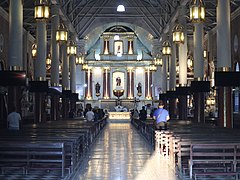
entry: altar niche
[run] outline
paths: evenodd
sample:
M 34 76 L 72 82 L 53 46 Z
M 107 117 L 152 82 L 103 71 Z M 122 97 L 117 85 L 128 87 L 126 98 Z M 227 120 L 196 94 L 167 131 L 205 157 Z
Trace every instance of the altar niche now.
M 117 72 L 113 72 L 112 79 L 112 86 L 113 90 L 120 90 L 126 88 L 124 87 L 125 83 L 125 74 L 124 72 L 116 71 Z

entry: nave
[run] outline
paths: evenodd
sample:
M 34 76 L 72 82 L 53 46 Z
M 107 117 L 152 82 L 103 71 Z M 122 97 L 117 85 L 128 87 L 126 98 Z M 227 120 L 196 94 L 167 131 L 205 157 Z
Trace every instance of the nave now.
M 89 152 L 88 159 L 81 165 L 80 165 L 79 169 L 74 177 L 72 177 L 72 180 L 157 180 L 161 179 L 166 180 L 173 180 L 177 179 L 174 172 L 173 167 L 168 166 L 167 160 L 154 151 L 143 138 L 130 123 L 120 122 L 122 123 L 108 123 L 103 131 L 97 138 Z

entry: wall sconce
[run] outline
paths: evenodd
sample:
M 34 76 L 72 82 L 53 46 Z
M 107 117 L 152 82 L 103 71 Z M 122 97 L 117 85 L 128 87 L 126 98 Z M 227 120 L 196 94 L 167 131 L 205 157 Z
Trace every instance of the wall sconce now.
M 67 48 L 67 54 L 70 55 L 76 55 L 77 53 L 77 48 L 74 42 L 75 41 L 70 40 Z
M 87 63 L 84 63 L 82 66 L 82 70 L 85 71 L 89 70 L 87 69 L 89 68 Z
M 190 6 L 190 19 L 192 23 L 200 23 L 205 21 L 205 7 L 203 1 L 204 0 L 192 0 L 192 2 Z
M 155 64 L 150 64 L 149 66 L 149 70 L 152 71 L 157 71 L 157 66 L 153 65 Z
M 154 65 L 158 66 L 162 66 L 163 64 L 163 62 L 162 57 L 161 59 L 159 53 L 156 57 L 155 59 L 154 57 Z
M 177 44 L 184 44 L 184 31 L 183 31 L 184 29 L 182 25 L 178 24 L 174 27 L 172 34 L 173 36 L 173 42 Z
M 77 56 L 76 59 L 76 65 L 83 65 L 84 63 L 84 58 L 81 54 L 80 56 Z
M 57 42 L 67 42 L 68 38 L 68 34 L 67 29 L 62 22 L 58 27 L 57 31 L 56 32 L 56 38 Z
M 37 46 L 34 42 L 32 46 L 32 50 L 31 54 L 32 52 L 32 57 L 35 58 L 36 58 L 37 52 Z
M 48 19 L 49 19 L 50 14 L 50 10 L 48 2 L 48 0 L 39 0 L 35 1 L 35 8 L 34 17 L 36 20 L 45 21 Z
M 171 55 L 171 45 L 169 41 L 167 40 L 163 42 L 162 47 L 162 51 L 163 55 Z

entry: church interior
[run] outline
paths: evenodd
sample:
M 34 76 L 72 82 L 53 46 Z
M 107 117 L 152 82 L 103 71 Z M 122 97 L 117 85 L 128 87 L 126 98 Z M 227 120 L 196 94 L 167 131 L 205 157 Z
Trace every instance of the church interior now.
M 0 5 L 0 173 L 0 179 L 9 179 L 90 180 L 114 179 L 119 180 L 164 179 L 168 180 L 211 179 L 238 179 L 240 175 L 240 131 L 240 71 L 240 32 L 238 23 L 240 23 L 240 0 L 66 0 L 1 0 Z M 159 107 L 161 101 L 170 116 L 166 129 L 156 130 L 156 117 L 154 113 Z M 10 128 L 10 115 L 14 112 L 14 128 Z M 144 108 L 147 117 L 141 118 L 141 112 Z

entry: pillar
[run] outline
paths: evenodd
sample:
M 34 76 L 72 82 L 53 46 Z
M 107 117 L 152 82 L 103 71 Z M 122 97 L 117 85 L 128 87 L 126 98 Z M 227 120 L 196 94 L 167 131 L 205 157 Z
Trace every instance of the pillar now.
M 194 69 L 194 80 L 197 81 L 203 81 L 204 77 L 204 66 L 203 47 L 203 34 L 204 36 L 203 29 L 203 24 L 201 23 L 195 23 L 194 26 Z M 204 92 L 194 92 L 194 108 L 195 106 L 194 113 L 194 121 L 200 123 L 204 123 L 205 121 L 204 111 L 205 107 L 205 97 Z
M 170 74 L 169 81 L 169 90 L 171 91 L 175 91 L 176 89 L 176 46 L 171 40 L 171 61 L 169 63 L 169 69 L 170 71 L 169 76 Z M 176 112 L 177 108 L 176 99 L 177 98 L 171 97 L 169 101 L 169 111 L 170 117 L 171 119 L 175 119 L 177 116 L 177 110 Z
M 70 88 L 69 87 L 69 63 L 67 55 L 67 42 L 62 42 L 61 46 L 62 62 L 62 86 L 63 92 L 68 92 Z M 63 96 L 62 101 L 62 116 L 63 118 L 67 118 L 68 117 L 69 107 L 69 100 L 68 93 L 65 93 L 67 94 Z
M 46 67 L 47 41 L 47 37 L 46 24 L 47 26 L 46 20 L 41 20 L 43 21 L 38 20 L 40 21 L 37 21 L 37 33 L 36 37 L 37 45 L 37 55 L 36 60 L 34 64 L 35 65 L 34 69 L 34 73 L 35 81 L 46 81 Z M 36 92 L 35 95 L 35 123 L 42 122 L 46 121 L 45 102 L 45 92 Z
M 67 43 L 65 42 L 63 42 L 61 46 L 62 60 L 62 86 L 63 90 L 67 90 L 71 89 L 69 87 L 69 63 L 67 55 Z
M 76 93 L 76 59 L 75 55 L 71 55 L 69 56 L 70 70 L 70 90 L 73 92 L 71 93 Z
M 182 6 L 180 9 L 179 21 L 180 23 L 184 28 L 184 43 L 179 45 L 179 86 L 181 87 L 187 86 L 187 57 L 188 49 L 187 44 L 188 40 L 187 33 L 187 27 L 185 13 L 186 15 L 186 7 Z M 187 95 L 184 95 L 179 97 L 179 118 L 182 119 L 187 119 Z
M 231 67 L 231 52 L 230 35 L 231 31 L 230 30 L 230 0 L 218 0 L 217 9 L 217 70 L 220 71 L 229 71 Z M 233 127 L 232 102 L 232 92 L 230 87 L 217 87 L 218 97 L 218 115 L 219 119 L 218 120 L 220 127 L 224 127 L 231 128 Z
M 72 93 L 76 93 L 76 55 L 69 55 L 70 72 L 70 89 Z M 76 100 L 75 98 L 71 98 L 71 109 L 74 109 L 72 110 L 76 111 Z
M 59 45 L 56 40 L 56 32 L 59 25 L 59 9 L 58 5 L 54 4 L 51 7 L 52 13 L 51 11 L 52 15 L 51 24 L 52 22 L 51 31 L 51 58 L 52 56 L 51 65 L 51 86 L 59 86 Z M 58 120 L 60 116 L 59 108 L 59 104 L 60 96 L 58 95 L 52 94 L 51 97 L 51 120 Z
M 23 69 L 23 3 L 22 1 L 18 1 L 10 0 L 9 3 L 9 44 L 8 61 L 7 65 L 8 65 L 10 71 L 21 70 Z M 9 113 L 14 105 L 19 113 L 21 109 L 21 101 L 19 93 L 21 93 L 21 91 L 20 87 L 15 86 L 13 87 L 9 87 L 8 90 L 8 102 L 5 101 L 1 102 L 5 108 L 6 106 L 5 102 L 9 105 L 7 105 L 8 109 L 5 110 L 9 111 L 6 113 Z M 8 126 L 3 126 L 6 127 Z
M 128 99 L 133 99 L 134 95 L 134 75 L 133 68 L 129 68 L 127 74 L 127 95 Z

